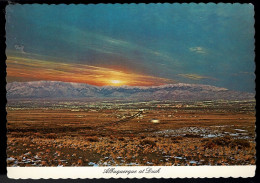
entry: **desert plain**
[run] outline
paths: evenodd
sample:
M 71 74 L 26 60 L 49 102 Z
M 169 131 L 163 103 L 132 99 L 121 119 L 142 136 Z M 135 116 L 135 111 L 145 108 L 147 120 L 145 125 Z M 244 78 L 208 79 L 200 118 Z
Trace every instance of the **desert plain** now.
M 255 101 L 230 101 L 226 100 L 210 101 L 146 101 L 140 102 L 115 100 L 105 101 L 65 100 L 48 100 L 44 99 L 32 100 L 27 99 L 21 100 L 8 100 L 7 109 L 7 122 L 8 135 L 7 160 L 8 166 L 34 166 L 38 167 L 51 166 L 184 166 L 217 165 L 221 166 L 230 165 L 255 165 L 256 155 L 255 144 Z

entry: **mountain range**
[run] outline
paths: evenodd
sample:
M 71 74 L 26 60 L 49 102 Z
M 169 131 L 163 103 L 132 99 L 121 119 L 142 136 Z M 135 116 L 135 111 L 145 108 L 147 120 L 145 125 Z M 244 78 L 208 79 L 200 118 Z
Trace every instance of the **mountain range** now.
M 53 99 L 63 99 L 61 98 L 72 99 L 82 98 L 91 99 L 110 99 L 143 100 L 145 101 L 150 100 L 221 100 L 219 99 L 228 100 L 250 100 L 254 99 L 254 94 L 245 92 L 233 91 L 223 88 L 213 86 L 209 85 L 193 84 L 186 84 L 182 83 L 157 86 L 143 87 L 145 86 L 104 86 L 100 87 L 81 83 L 77 83 L 54 81 L 34 81 L 30 82 L 16 82 L 8 83 L 6 87 L 7 91 L 7 99 L 36 99 L 40 98 Z

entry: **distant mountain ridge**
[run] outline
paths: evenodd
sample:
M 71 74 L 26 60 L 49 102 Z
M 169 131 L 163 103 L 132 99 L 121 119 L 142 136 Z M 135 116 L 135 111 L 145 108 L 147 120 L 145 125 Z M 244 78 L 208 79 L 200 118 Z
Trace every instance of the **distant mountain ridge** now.
M 6 88 L 7 90 L 7 98 L 10 99 L 29 98 L 27 99 L 47 98 L 51 99 L 66 98 L 70 99 L 79 98 L 116 99 L 145 100 L 217 100 L 221 99 L 228 100 L 243 100 L 254 99 L 254 94 L 252 93 L 233 91 L 223 88 L 213 86 L 209 85 L 195 84 L 186 84 L 182 83 L 157 86 L 146 87 L 142 86 L 122 86 L 118 87 L 112 86 L 104 86 L 100 87 L 81 83 L 76 83 L 56 81 L 33 81 L 31 82 L 16 82 L 8 83 Z

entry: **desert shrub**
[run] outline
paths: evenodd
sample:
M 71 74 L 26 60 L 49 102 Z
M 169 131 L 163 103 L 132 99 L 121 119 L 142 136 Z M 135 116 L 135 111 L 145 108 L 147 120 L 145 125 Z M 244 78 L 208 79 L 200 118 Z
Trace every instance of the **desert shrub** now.
M 215 138 L 206 142 L 205 147 L 206 148 L 212 148 L 216 146 L 228 146 L 232 148 L 236 147 L 236 146 L 240 148 L 245 148 L 250 147 L 250 144 L 247 140 L 243 139 L 236 139 L 232 140 L 231 137 L 227 136 L 224 137 L 216 138 Z
M 171 137 L 171 140 L 175 141 L 178 140 L 182 140 L 184 138 L 180 136 L 173 136 L 175 137 Z
M 37 132 L 33 134 L 35 135 L 33 136 L 38 137 L 42 137 L 42 134 L 38 132 Z
M 255 134 L 251 132 L 249 132 L 248 135 L 250 136 L 254 136 Z
M 145 135 L 141 135 L 140 137 L 141 139 L 145 139 L 147 137 Z
M 151 145 L 152 147 L 157 145 L 156 144 L 154 141 L 152 141 L 147 139 L 142 141 L 141 140 L 140 145 L 144 145 L 142 146 L 147 145 Z
M 211 140 L 210 139 L 206 138 L 204 138 L 199 141 L 203 142 L 207 142 Z
M 91 137 L 89 137 L 86 139 L 90 142 L 98 142 L 99 140 L 99 138 L 95 136 Z
M 173 140 L 172 143 L 181 143 L 177 140 Z
M 213 148 L 217 146 L 227 146 L 231 143 L 232 139 L 228 136 L 224 136 L 226 137 L 222 137 L 210 139 L 203 139 L 202 142 L 206 142 L 204 146 L 206 148 Z
M 201 138 L 201 136 L 196 134 L 185 134 L 184 137 L 193 138 Z
M 119 137 L 118 140 L 120 141 L 124 141 L 126 140 L 122 137 Z
M 206 148 L 210 149 L 215 148 L 217 145 L 213 142 L 211 141 L 213 140 L 209 140 L 204 146 L 205 150 Z
M 225 137 L 216 138 L 211 141 L 217 145 L 222 146 L 228 146 L 231 142 L 231 138 L 229 136 L 225 136 Z
M 46 138 L 55 139 L 57 136 L 57 134 L 53 133 L 48 133 L 47 135 L 46 133 Z
M 237 139 L 233 140 L 230 144 L 230 147 L 233 148 L 237 146 L 240 148 L 246 148 L 250 147 L 250 143 L 245 139 Z
M 21 137 L 23 137 L 26 136 L 22 133 L 18 132 L 11 132 L 11 136 L 14 137 L 19 137 L 17 138 Z

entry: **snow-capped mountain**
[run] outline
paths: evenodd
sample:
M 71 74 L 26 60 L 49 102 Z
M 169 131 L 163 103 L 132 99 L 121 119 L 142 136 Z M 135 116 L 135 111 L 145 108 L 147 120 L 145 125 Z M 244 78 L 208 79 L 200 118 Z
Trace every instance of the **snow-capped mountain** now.
M 122 86 L 118 87 L 112 86 L 105 86 L 101 87 L 80 83 L 74 83 L 55 81 L 35 81 L 31 82 L 16 82 L 8 83 L 6 88 L 7 90 L 7 99 L 22 98 L 31 98 L 29 99 L 38 98 L 97 98 L 116 99 L 144 100 L 216 100 L 220 99 L 233 100 L 239 100 L 254 99 L 254 94 L 252 93 L 233 91 L 223 88 L 208 85 L 194 84 L 186 84 L 182 83 L 148 87 L 140 86 Z

